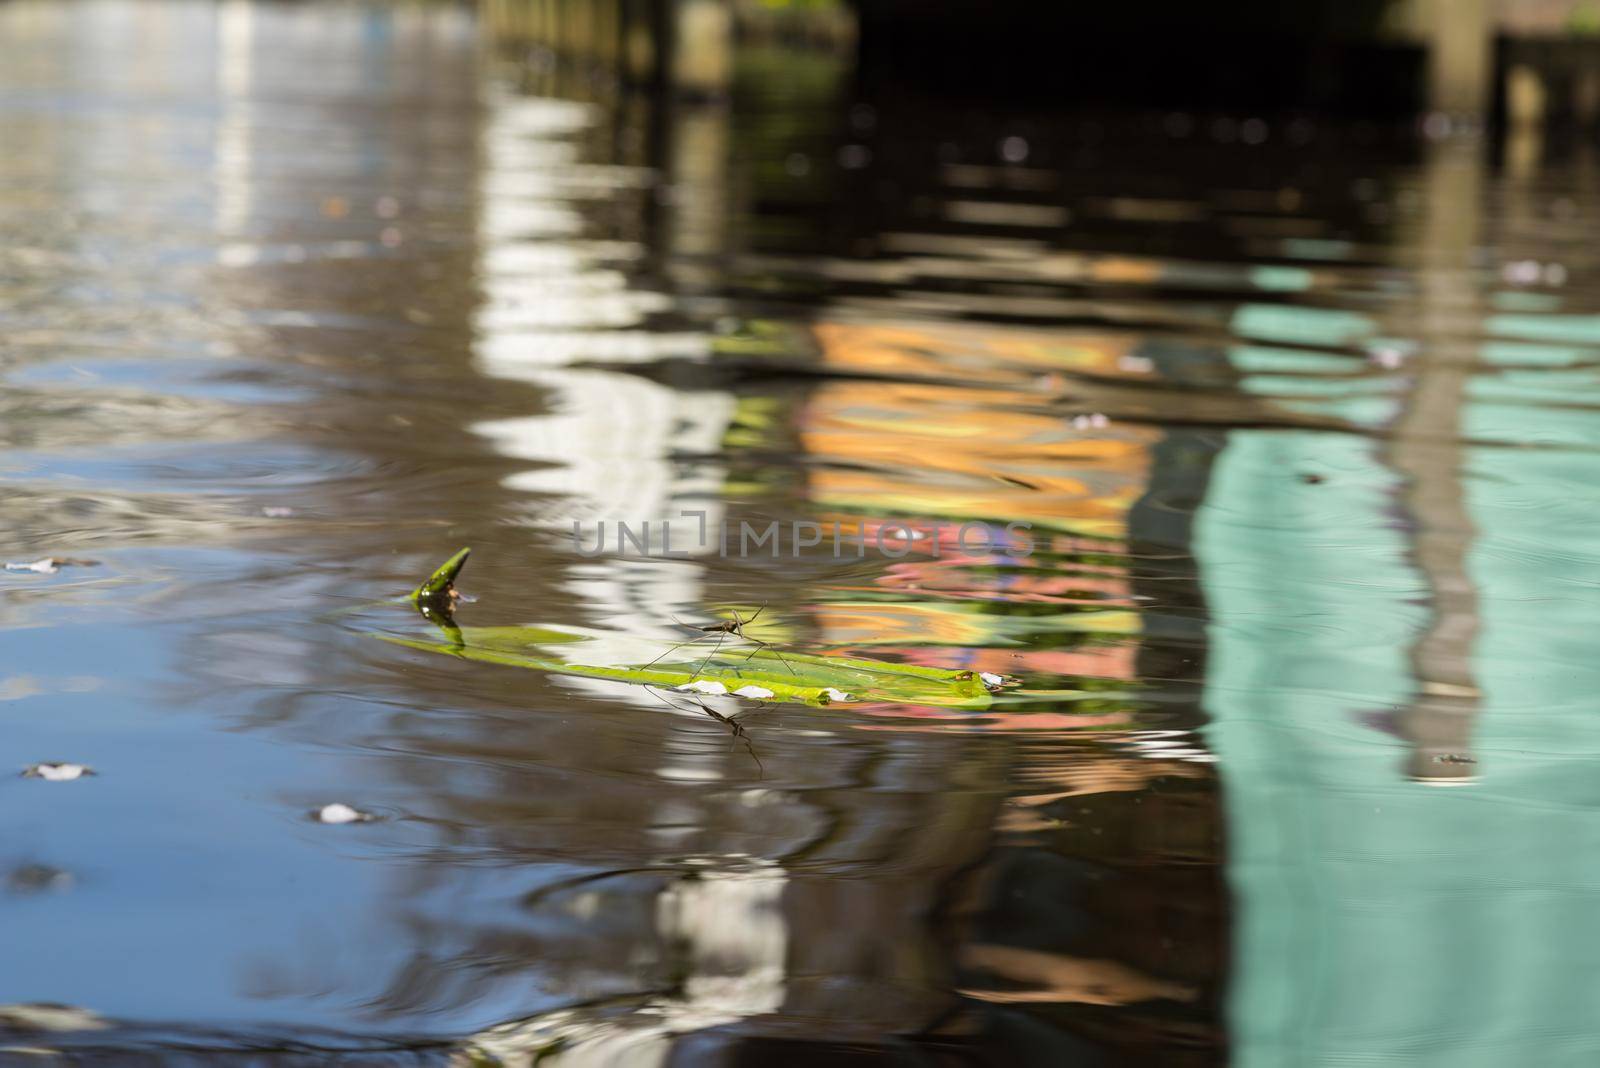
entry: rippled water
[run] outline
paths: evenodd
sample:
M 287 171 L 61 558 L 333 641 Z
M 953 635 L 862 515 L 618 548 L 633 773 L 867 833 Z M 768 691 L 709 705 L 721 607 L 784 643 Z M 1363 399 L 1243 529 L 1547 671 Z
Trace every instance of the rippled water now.
M 1594 152 L 1402 139 L 1371 129 L 1181 116 L 1091 120 L 851 95 L 850 72 L 814 55 L 748 54 L 732 104 L 652 104 L 582 70 L 490 61 L 469 15 L 453 7 L 16 1 L 0 7 L 0 472 L 5 560 L 70 557 L 94 563 L 0 575 L 0 738 L 13 765 L 75 761 L 99 773 L 68 782 L 19 777 L 0 784 L 1 1002 L 74 1005 L 73 1015 L 0 1008 L 5 1042 L 127 1061 L 134 1046 L 447 1062 L 554 1051 L 560 1064 L 868 1061 L 953 1064 L 1591 1064 L 1596 1057 L 1597 707 L 1600 337 Z M 369 631 L 429 632 L 391 598 L 469 543 L 462 623 L 577 627 L 605 642 L 682 640 L 682 628 L 766 606 L 754 634 L 782 649 L 989 672 L 1013 680 L 985 706 L 744 704 L 730 725 L 642 688 L 453 659 L 374 640 Z M 719 520 L 917 529 L 895 554 L 583 554 L 570 530 L 675 517 L 689 509 Z M 1030 555 L 948 551 L 962 522 L 1028 527 Z M 335 802 L 378 818 L 340 826 L 309 817 Z

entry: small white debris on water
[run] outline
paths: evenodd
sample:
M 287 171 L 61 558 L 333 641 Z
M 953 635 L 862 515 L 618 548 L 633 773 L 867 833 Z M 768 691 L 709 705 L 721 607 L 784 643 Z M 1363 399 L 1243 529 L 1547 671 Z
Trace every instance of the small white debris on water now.
M 708 680 L 696 680 L 677 687 L 681 691 L 692 691 L 712 695 L 723 695 L 729 693 L 724 683 Z
M 261 508 L 262 516 L 269 518 L 286 518 L 291 517 L 296 513 L 292 507 L 280 506 L 269 506 Z
M 1408 339 L 1385 338 L 1372 340 L 1365 348 L 1366 359 L 1372 364 L 1386 370 L 1396 370 L 1419 351 L 1420 347 L 1416 342 Z
M 1109 425 L 1109 418 L 1100 412 L 1074 415 L 1071 420 L 1071 426 L 1075 429 L 1101 429 Z
M 1123 354 L 1118 358 L 1117 365 L 1119 370 L 1131 373 L 1148 373 L 1154 370 L 1154 362 L 1151 358 L 1132 354 Z
M 696 768 L 677 765 L 669 765 L 657 768 L 657 774 L 660 778 L 672 781 L 691 782 L 708 782 L 721 780 L 723 776 L 721 772 L 715 769 L 707 768 Z
M 831 701 L 848 701 L 852 700 L 852 696 L 847 692 L 830 687 L 822 688 L 821 693 Z
M 87 775 L 95 775 L 93 769 L 84 765 L 69 763 L 38 763 L 28 767 L 22 772 L 23 777 L 38 778 L 54 782 L 73 781 Z
M 114 1026 L 107 1019 L 89 1010 L 74 1006 L 50 1003 L 16 1003 L 0 1005 L 0 1034 L 12 1034 L 20 1032 L 56 1032 L 104 1030 Z
M 753 684 L 748 684 L 733 691 L 734 696 L 757 699 L 768 699 L 775 696 L 774 691 L 770 689 Z
M 4 566 L 6 571 L 13 572 L 29 572 L 43 574 L 54 574 L 60 569 L 54 558 L 47 557 L 31 562 L 7 562 Z
M 327 824 L 344 824 L 370 821 L 376 818 L 368 813 L 363 812 L 343 803 L 330 803 L 315 811 L 312 817 L 319 822 Z
M 589 921 L 598 915 L 602 902 L 600 894 L 591 891 L 576 895 L 567 906 L 566 911 L 575 918 L 582 921 Z
M 1004 684 L 1005 680 L 1004 676 L 997 674 L 985 672 L 980 672 L 979 677 L 987 689 L 992 690 L 999 690 Z
M 1536 260 L 1519 260 L 1506 263 L 1501 267 L 1501 279 L 1509 284 L 1530 286 L 1543 282 L 1546 286 L 1557 287 L 1564 285 L 1568 276 L 1566 267 L 1558 262 L 1542 263 Z

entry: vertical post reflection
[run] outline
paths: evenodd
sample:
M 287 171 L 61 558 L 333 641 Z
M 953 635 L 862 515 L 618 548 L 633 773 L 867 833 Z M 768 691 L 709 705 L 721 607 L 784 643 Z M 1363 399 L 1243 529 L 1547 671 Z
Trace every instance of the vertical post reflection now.
M 244 229 L 251 211 L 250 177 L 252 166 L 248 95 L 253 75 L 254 4 L 249 0 L 225 0 L 216 11 L 217 54 L 217 84 L 222 113 L 215 135 L 216 233 L 223 236 L 236 236 Z
M 1388 459 L 1408 481 L 1404 500 L 1414 525 L 1413 556 L 1431 591 L 1433 617 L 1411 650 L 1419 691 L 1402 716 L 1400 727 L 1413 744 L 1407 772 L 1419 781 L 1441 784 L 1465 781 L 1472 776 L 1471 733 L 1480 700 L 1472 666 L 1473 645 L 1478 629 L 1477 594 L 1467 571 L 1472 529 L 1461 481 L 1464 454 L 1461 438 L 1461 419 L 1474 352 L 1459 325 L 1480 318 L 1475 280 L 1469 270 L 1482 203 L 1483 166 L 1476 142 L 1456 140 L 1431 144 L 1423 174 L 1426 214 L 1418 245 L 1425 262 L 1421 276 L 1421 345 L 1415 365 L 1417 376 L 1404 413 L 1396 426 Z

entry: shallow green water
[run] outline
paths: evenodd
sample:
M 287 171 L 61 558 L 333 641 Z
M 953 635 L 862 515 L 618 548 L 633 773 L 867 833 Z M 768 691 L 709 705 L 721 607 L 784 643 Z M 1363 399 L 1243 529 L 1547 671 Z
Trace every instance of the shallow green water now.
M 109 1063 L 251 1048 L 279 1060 L 448 1063 L 562 1047 L 552 1063 L 932 1062 L 942 1064 L 1592 1064 L 1596 1055 L 1597 683 L 1600 355 L 1595 156 L 1258 119 L 1017 115 L 914 99 L 853 100 L 849 73 L 818 59 L 750 54 L 731 105 L 654 105 L 577 70 L 491 62 L 460 10 L 230 2 L 0 5 L 0 556 L 18 565 L 57 555 L 94 564 L 0 574 L 0 738 L 12 764 L 85 763 L 96 776 L 0 780 L 1 1003 L 61 1002 L 91 1016 L 0 1011 L 6 1045 L 71 1048 Z M 439 655 L 371 636 L 439 637 L 394 598 L 467 543 L 463 627 L 539 626 L 585 636 L 584 655 L 637 665 L 700 627 L 763 608 L 749 634 L 784 652 L 1000 675 L 1004 688 L 962 701 L 851 698 L 819 706 L 685 695 Z M 661 520 L 697 532 L 691 512 L 734 537 L 660 551 Z M 778 522 L 780 546 L 739 552 L 740 531 Z M 650 551 L 616 537 L 651 522 Z M 329 804 L 374 817 L 326 824 Z

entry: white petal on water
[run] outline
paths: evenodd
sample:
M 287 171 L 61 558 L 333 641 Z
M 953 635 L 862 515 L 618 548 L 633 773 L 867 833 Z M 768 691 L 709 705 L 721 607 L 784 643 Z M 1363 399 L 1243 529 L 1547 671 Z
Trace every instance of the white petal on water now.
M 753 684 L 747 684 L 732 692 L 736 696 L 758 699 L 767 699 L 775 696 L 774 691 L 770 689 Z
M 822 689 L 821 693 L 831 701 L 848 701 L 852 700 L 852 696 L 847 692 L 831 687 L 827 687 Z
M 363 812 L 343 803 L 336 803 L 326 804 L 313 813 L 313 818 L 322 823 L 331 824 L 344 824 L 370 821 L 374 819 L 373 815 Z
M 991 690 L 996 690 L 1002 687 L 1005 681 L 1004 676 L 997 674 L 985 672 L 980 672 L 979 676 L 984 685 Z
M 87 775 L 95 774 L 92 768 L 81 764 L 45 762 L 28 766 L 22 773 L 24 777 L 39 778 L 52 782 L 73 781 Z
M 696 680 L 677 687 L 681 691 L 691 691 L 714 695 L 723 695 L 728 693 L 726 686 L 722 683 L 710 680 Z

